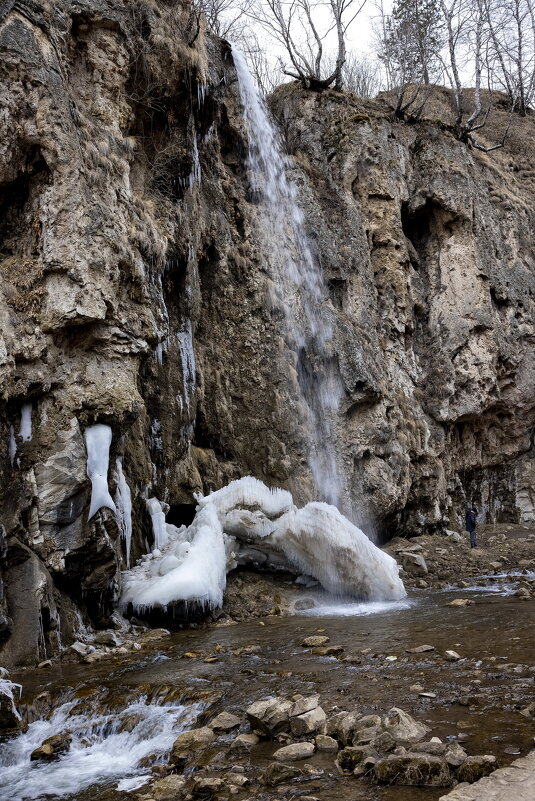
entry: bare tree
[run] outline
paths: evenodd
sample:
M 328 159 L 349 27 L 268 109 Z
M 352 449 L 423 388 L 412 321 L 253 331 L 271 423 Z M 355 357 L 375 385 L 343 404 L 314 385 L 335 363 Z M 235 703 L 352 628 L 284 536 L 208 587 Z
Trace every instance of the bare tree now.
M 535 99 L 535 7 L 534 0 L 485 0 L 486 22 L 489 30 L 491 47 L 489 55 L 492 62 L 494 80 L 510 97 L 515 111 L 524 116 Z
M 338 89 L 342 88 L 343 77 L 342 73 L 346 58 L 346 41 L 348 28 L 354 21 L 365 5 L 366 0 L 257 0 L 253 13 L 255 18 L 264 29 L 285 51 L 290 64 L 281 63 L 283 73 L 302 82 L 304 86 L 316 90 L 321 90 L 333 85 Z M 330 33 L 336 37 L 337 47 L 334 67 L 327 73 L 324 45 L 326 38 Z
M 380 66 L 378 61 L 368 56 L 360 56 L 353 51 L 348 51 L 342 71 L 342 80 L 344 89 L 361 98 L 370 98 L 375 97 L 380 90 L 382 81 Z M 325 58 L 326 73 L 330 73 L 334 69 L 336 56 L 332 54 Z
M 245 56 L 251 71 L 259 88 L 264 95 L 270 94 L 281 82 L 281 69 L 267 57 L 265 48 L 261 45 L 256 32 L 249 28 L 246 36 L 244 36 L 239 44 Z

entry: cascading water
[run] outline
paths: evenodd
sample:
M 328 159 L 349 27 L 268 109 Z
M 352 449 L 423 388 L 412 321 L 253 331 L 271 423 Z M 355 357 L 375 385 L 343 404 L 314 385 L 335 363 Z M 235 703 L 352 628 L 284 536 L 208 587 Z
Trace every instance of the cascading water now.
M 328 502 L 339 506 L 343 500 L 342 484 L 337 466 L 336 449 L 333 440 L 333 419 L 342 395 L 342 385 L 332 351 L 332 326 L 329 320 L 328 300 L 323 278 L 306 233 L 304 215 L 298 202 L 296 189 L 286 175 L 292 164 L 283 154 L 278 133 L 270 119 L 268 111 L 241 52 L 233 47 L 233 54 L 238 80 L 249 147 L 248 166 L 251 190 L 260 210 L 260 223 L 264 257 L 269 266 L 272 282 L 270 303 L 284 314 L 286 336 L 289 347 L 296 352 L 299 383 L 303 398 L 308 408 L 309 462 L 319 494 Z
M 163 763 L 175 740 L 181 732 L 192 725 L 203 708 L 200 702 L 187 707 L 177 702 L 165 703 L 149 702 L 146 697 L 140 697 L 121 710 L 107 711 L 96 708 L 88 710 L 88 700 L 71 701 L 60 706 L 49 719 L 36 721 L 30 724 L 27 731 L 0 746 L 0 801 L 28 801 L 46 798 L 68 797 L 89 787 L 102 786 L 126 790 L 141 786 L 151 777 L 151 769 L 143 766 L 154 754 L 158 755 L 155 762 Z M 31 754 L 46 738 L 67 732 L 72 738 L 67 750 L 55 761 L 30 761 Z

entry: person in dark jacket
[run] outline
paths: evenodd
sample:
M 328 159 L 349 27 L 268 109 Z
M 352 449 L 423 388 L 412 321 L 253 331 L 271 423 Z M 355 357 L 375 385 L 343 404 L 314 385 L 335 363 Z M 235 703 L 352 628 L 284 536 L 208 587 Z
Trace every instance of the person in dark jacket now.
M 476 508 L 473 506 L 467 508 L 466 517 L 466 529 L 470 535 L 470 547 L 473 548 L 477 547 L 477 541 L 476 522 L 478 513 Z

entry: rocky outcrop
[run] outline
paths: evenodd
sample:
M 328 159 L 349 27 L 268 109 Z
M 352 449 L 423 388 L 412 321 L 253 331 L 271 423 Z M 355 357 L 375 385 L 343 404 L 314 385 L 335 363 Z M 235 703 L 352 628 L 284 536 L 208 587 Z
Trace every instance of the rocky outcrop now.
M 125 4 L 112 0 L 18 0 L 0 7 L 0 77 L 4 114 L 0 122 L 0 383 L 1 486 L 0 491 L 0 660 L 11 664 L 37 661 L 60 651 L 86 623 L 105 624 L 116 600 L 126 554 L 114 513 L 106 508 L 88 521 L 90 492 L 83 432 L 93 422 L 112 426 L 109 490 L 115 496 L 118 457 L 133 497 L 132 559 L 154 541 L 145 499 L 154 496 L 167 503 L 169 523 L 190 523 L 194 508 L 193 491 L 208 492 L 245 473 L 291 490 L 299 504 L 316 496 L 307 464 L 297 357 L 284 340 L 280 315 L 269 305 L 269 283 L 258 230 L 258 208 L 246 174 L 242 117 L 229 46 L 199 30 L 189 5 L 146 0 Z M 271 102 L 293 161 L 292 172 L 331 295 L 325 311 L 334 323 L 336 352 L 345 389 L 336 430 L 342 470 L 356 520 L 389 535 L 457 527 L 465 500 L 475 501 L 487 521 L 498 518 L 528 523 L 535 519 L 535 481 L 531 461 L 535 397 L 533 232 L 535 197 L 531 117 L 515 122 L 506 150 L 489 155 L 468 150 L 441 124 L 427 118 L 415 125 L 393 124 L 386 100 L 364 103 L 336 92 L 310 93 L 291 85 L 277 91 Z M 443 94 L 437 118 L 448 119 L 448 96 Z

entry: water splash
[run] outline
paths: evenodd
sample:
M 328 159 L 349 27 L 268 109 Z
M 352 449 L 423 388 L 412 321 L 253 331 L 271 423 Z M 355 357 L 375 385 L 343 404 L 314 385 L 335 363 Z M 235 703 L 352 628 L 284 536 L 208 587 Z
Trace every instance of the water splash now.
M 247 162 L 251 194 L 259 209 L 263 256 L 268 265 L 271 279 L 271 305 L 284 316 L 286 341 L 296 354 L 299 385 L 308 410 L 309 462 L 318 491 L 326 501 L 338 506 L 342 499 L 342 484 L 337 466 L 336 451 L 333 441 L 333 419 L 342 395 L 342 385 L 332 347 L 332 328 L 328 298 L 321 271 L 306 232 L 304 214 L 299 204 L 295 187 L 286 175 L 292 164 L 282 151 L 279 134 L 270 119 L 268 111 L 241 52 L 233 47 L 233 54 L 238 80 L 249 147 Z
M 68 797 L 87 788 L 151 774 L 142 762 L 154 754 L 158 755 L 155 762 L 163 763 L 177 736 L 192 724 L 202 709 L 201 703 L 186 707 L 177 702 L 165 704 L 148 703 L 146 697 L 140 697 L 120 711 L 86 710 L 87 701 L 71 701 L 60 706 L 48 720 L 39 720 L 31 723 L 26 732 L 2 744 L 0 751 L 0 801 L 30 801 L 44 798 Z M 69 731 L 72 737 L 69 749 L 54 762 L 30 761 L 31 754 L 46 738 Z

